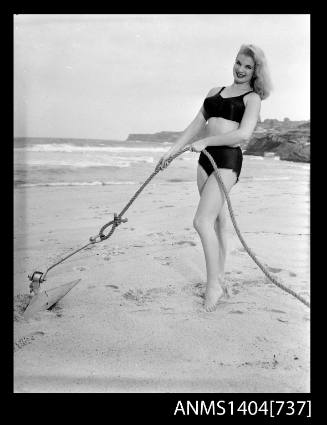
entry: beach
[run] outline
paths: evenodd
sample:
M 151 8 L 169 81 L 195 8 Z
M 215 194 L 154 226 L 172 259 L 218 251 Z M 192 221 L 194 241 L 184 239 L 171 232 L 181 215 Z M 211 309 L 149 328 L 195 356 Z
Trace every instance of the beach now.
M 310 391 L 310 308 L 269 281 L 245 251 L 228 217 L 228 252 L 225 277 L 230 296 L 219 305 L 216 311 L 208 313 L 203 310 L 203 295 L 205 288 L 205 262 L 200 240 L 192 224 L 199 197 L 196 184 L 196 154 L 187 153 L 175 160 L 150 182 L 124 215 L 129 221 L 120 225 L 109 239 L 85 249 L 51 270 L 40 289 L 50 289 L 80 278 L 80 282 L 51 309 L 39 313 L 27 320 L 22 317 L 22 307 L 29 291 L 28 273 L 43 270 L 73 250 L 86 244 L 115 213 L 119 213 L 153 170 L 156 162 L 169 146 L 140 143 L 113 143 L 88 150 L 80 144 L 57 142 L 47 149 L 44 142 L 39 145 L 18 147 L 15 156 L 14 219 L 14 389 L 15 393 L 52 392 L 78 393 L 189 392 L 230 393 L 298 393 Z M 236 220 L 247 244 L 271 273 L 306 299 L 310 298 L 309 227 L 310 196 L 309 191 L 310 165 L 245 155 L 240 180 L 231 191 L 231 200 Z

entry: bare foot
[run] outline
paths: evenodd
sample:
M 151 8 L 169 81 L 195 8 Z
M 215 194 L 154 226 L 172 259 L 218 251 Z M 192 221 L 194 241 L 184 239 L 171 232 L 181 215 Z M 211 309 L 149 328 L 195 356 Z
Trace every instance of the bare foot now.
M 205 297 L 204 305 L 205 311 L 210 312 L 214 311 L 217 307 L 219 303 L 220 299 L 224 297 L 226 293 L 224 289 L 221 284 L 218 282 L 215 284 L 208 284 L 207 287 Z

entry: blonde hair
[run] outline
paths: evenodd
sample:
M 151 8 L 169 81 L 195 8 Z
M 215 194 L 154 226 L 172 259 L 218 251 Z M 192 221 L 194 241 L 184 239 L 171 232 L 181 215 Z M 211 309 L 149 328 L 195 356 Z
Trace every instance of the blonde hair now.
M 255 64 L 254 69 L 254 73 L 250 84 L 255 92 L 259 95 L 262 100 L 266 99 L 270 94 L 272 90 L 272 84 L 265 55 L 262 49 L 252 44 L 243 44 L 240 48 L 238 54 L 243 54 L 252 58 Z

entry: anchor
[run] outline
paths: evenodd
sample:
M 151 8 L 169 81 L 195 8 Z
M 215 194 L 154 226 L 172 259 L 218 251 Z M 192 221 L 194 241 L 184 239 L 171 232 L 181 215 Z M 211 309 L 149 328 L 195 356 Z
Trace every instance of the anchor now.
M 31 282 L 29 286 L 30 290 L 30 293 L 34 294 L 31 299 L 28 305 L 23 314 L 23 318 L 27 319 L 33 316 L 37 312 L 46 310 L 50 308 L 55 304 L 62 298 L 75 286 L 82 280 L 80 279 L 75 280 L 54 288 L 40 292 L 40 285 L 46 280 L 45 275 L 49 270 L 49 268 L 45 274 L 39 271 L 35 271 L 27 276 Z
M 73 255 L 89 246 L 103 241 L 109 238 L 113 233 L 116 227 L 122 223 L 129 221 L 126 219 L 121 219 L 122 213 L 118 215 L 115 212 L 114 219 L 103 226 L 102 227 L 97 235 L 90 237 L 87 244 L 67 255 L 48 268 L 45 273 L 39 271 L 35 271 L 29 274 L 28 278 L 30 281 L 29 287 L 30 291 L 33 295 L 28 305 L 23 314 L 24 319 L 28 319 L 38 312 L 46 310 L 50 308 L 66 295 L 69 291 L 81 281 L 81 279 L 74 280 L 54 288 L 40 292 L 40 287 L 42 283 L 46 281 L 46 277 L 49 271 Z M 106 236 L 103 231 L 110 226 L 112 226 L 110 231 Z

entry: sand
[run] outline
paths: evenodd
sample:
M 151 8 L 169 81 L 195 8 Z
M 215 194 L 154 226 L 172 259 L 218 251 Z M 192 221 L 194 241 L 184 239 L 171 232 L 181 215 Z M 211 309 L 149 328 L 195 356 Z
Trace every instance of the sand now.
M 40 187 L 15 189 L 15 253 L 14 389 L 16 393 L 32 392 L 97 393 L 163 392 L 256 393 L 310 392 L 310 309 L 268 281 L 262 272 L 245 252 L 234 231 L 230 219 L 228 224 L 229 242 L 226 275 L 230 296 L 215 312 L 207 313 L 203 310 L 203 296 L 205 280 L 205 262 L 199 238 L 191 225 L 199 196 L 194 182 L 161 182 L 157 185 L 154 179 L 126 213 L 128 221 L 117 228 L 111 238 L 79 253 L 51 271 L 41 289 L 51 288 L 79 278 L 81 282 L 52 309 L 40 313 L 26 321 L 20 316 L 28 296 L 28 272 L 45 269 L 62 256 L 88 242 L 89 237 L 95 235 L 103 224 L 112 219 L 114 211 L 119 213 L 140 185 L 85 187 Z M 284 185 L 275 185 L 259 195 L 256 184 L 241 182 L 232 189 L 232 201 L 237 221 L 245 239 L 260 261 L 268 265 L 272 273 L 304 296 L 309 297 L 309 223 L 306 190 L 298 188 L 298 201 L 287 192 Z

